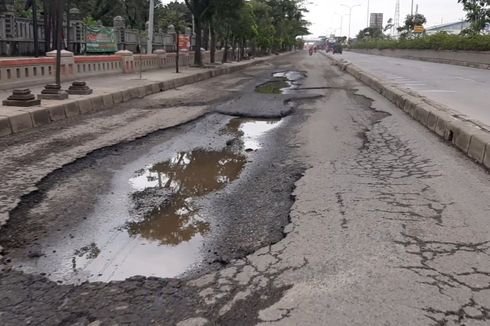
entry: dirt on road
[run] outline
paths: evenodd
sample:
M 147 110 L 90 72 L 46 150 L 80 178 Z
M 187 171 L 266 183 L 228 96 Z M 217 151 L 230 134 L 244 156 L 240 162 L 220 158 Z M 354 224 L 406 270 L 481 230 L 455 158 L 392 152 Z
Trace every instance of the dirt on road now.
M 0 166 L 5 186 L 0 189 L 0 243 L 3 247 L 0 281 L 0 317 L 4 325 L 256 325 L 485 325 L 490 320 L 489 205 L 490 175 L 426 131 L 384 99 L 328 64 L 325 58 L 300 52 L 240 72 L 125 104 L 116 109 L 0 140 L 1 151 Z

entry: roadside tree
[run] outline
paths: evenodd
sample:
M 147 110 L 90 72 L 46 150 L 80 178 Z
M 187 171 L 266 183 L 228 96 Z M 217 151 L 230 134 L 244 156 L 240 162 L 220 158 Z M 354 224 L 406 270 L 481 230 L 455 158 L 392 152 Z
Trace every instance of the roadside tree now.
M 490 23 L 490 0 L 458 0 L 458 3 L 462 3 L 465 11 L 467 20 L 471 23 L 470 28 L 464 31 L 463 30 L 463 34 L 470 34 L 479 33 L 484 30 L 486 26 Z

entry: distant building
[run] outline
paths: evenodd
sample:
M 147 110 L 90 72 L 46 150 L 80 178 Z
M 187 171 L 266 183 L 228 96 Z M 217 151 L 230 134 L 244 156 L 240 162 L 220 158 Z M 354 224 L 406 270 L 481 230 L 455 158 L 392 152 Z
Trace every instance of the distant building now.
M 383 29 L 383 13 L 371 13 L 370 16 L 370 27 L 372 28 L 376 28 Z
M 426 29 L 427 34 L 434 34 L 438 32 L 446 32 L 450 34 L 459 34 L 461 31 L 470 27 L 470 22 L 466 21 L 461 21 L 457 22 L 449 23 L 433 26 Z M 490 24 L 487 24 L 487 25 L 483 32 L 487 34 L 490 34 Z
M 451 34 L 458 34 L 463 30 L 470 27 L 470 23 L 466 21 L 458 21 L 460 22 L 455 22 L 438 25 L 426 28 L 426 33 L 429 34 L 434 34 L 440 32 L 445 32 Z

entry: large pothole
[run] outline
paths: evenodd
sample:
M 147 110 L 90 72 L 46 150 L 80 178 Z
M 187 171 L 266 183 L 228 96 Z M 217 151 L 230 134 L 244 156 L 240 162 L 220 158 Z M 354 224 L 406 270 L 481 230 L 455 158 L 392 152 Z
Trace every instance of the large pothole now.
M 263 94 L 289 94 L 298 89 L 301 84 L 302 79 L 306 78 L 306 74 L 304 72 L 296 71 L 285 71 L 281 72 L 277 72 L 272 75 L 272 79 L 261 84 L 256 87 L 256 92 Z
M 87 163 L 80 163 L 80 167 L 47 181 L 35 198 L 27 199 L 13 215 L 12 223 L 24 218 L 34 219 L 52 215 L 52 220 L 46 223 L 47 229 L 40 235 L 30 235 L 32 241 L 29 245 L 20 243 L 8 249 L 7 257 L 12 267 L 30 273 L 40 273 L 57 282 L 77 283 L 85 281 L 101 281 L 122 280 L 135 275 L 165 277 L 176 277 L 200 265 L 208 253 L 205 249 L 205 243 L 213 240 L 221 225 L 226 213 L 220 213 L 218 219 L 211 203 L 212 199 L 233 191 L 230 187 L 237 183 L 247 169 L 251 172 L 256 158 L 267 161 L 262 150 L 267 138 L 272 131 L 282 125 L 282 121 L 275 119 L 263 120 L 214 116 L 196 126 L 187 128 L 186 133 L 176 133 L 162 143 L 146 145 L 141 148 L 133 147 L 115 149 Z M 74 205 L 65 205 L 67 200 L 78 201 L 74 197 L 86 191 L 93 191 L 93 198 L 80 198 L 81 202 Z M 127 154 L 134 148 L 138 154 Z M 95 201 L 84 205 L 83 200 Z

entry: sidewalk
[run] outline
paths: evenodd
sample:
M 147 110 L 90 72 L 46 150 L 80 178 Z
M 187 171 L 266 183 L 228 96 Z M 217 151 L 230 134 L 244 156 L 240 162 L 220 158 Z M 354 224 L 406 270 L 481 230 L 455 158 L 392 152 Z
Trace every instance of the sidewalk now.
M 137 98 L 142 98 L 148 95 L 164 91 L 243 69 L 249 66 L 269 60 L 276 56 L 269 56 L 246 61 L 229 63 L 219 65 L 214 68 L 203 68 L 181 67 L 181 73 L 176 74 L 174 69 L 162 69 L 143 72 L 141 80 L 138 73 L 113 75 L 106 77 L 96 77 L 84 79 L 94 92 L 90 95 L 70 95 L 69 99 L 60 101 L 48 100 L 43 100 L 39 106 L 25 108 L 17 107 L 11 107 L 0 105 L 0 137 L 17 133 L 83 114 L 88 114 L 112 107 L 117 104 Z M 0 90 L 0 99 L 3 100 L 12 94 L 12 89 L 8 90 Z M 44 87 L 44 83 L 30 88 L 33 94 L 39 94 Z M 63 89 L 67 89 L 71 82 L 63 83 Z

